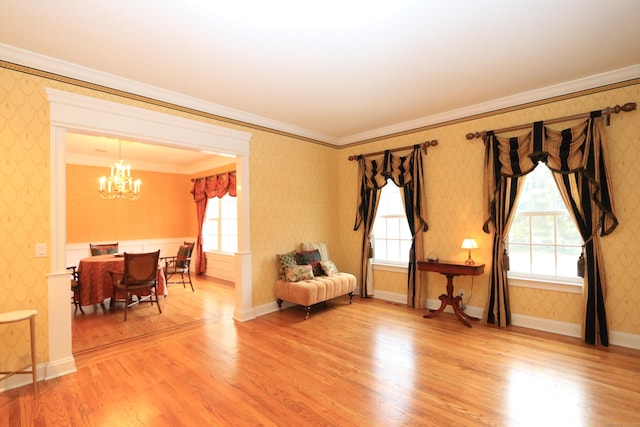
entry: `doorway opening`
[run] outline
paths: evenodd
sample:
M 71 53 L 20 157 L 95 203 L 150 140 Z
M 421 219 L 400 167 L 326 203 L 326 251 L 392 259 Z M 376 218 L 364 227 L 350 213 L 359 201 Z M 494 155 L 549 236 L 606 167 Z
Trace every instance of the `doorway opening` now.
M 49 351 L 50 373 L 46 376 L 53 377 L 76 371 L 71 350 L 71 319 L 69 307 L 68 272 L 66 268 L 66 178 L 65 156 L 67 131 L 109 135 L 153 142 L 158 145 L 195 150 L 211 153 L 224 153 L 235 156 L 238 187 L 238 251 L 236 255 L 236 285 L 234 291 L 234 307 L 233 318 L 240 321 L 248 320 L 254 317 L 251 305 L 251 261 L 249 227 L 249 144 L 251 134 L 214 125 L 117 103 L 47 88 L 47 96 L 50 103 L 51 134 L 51 238 L 49 288 Z

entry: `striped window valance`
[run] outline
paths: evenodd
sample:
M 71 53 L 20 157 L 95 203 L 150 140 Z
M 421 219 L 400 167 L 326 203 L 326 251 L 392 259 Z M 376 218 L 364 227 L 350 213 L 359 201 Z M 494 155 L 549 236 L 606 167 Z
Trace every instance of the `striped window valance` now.
M 590 181 L 594 199 L 601 208 L 605 216 L 603 226 L 603 235 L 609 234 L 617 225 L 612 206 L 606 146 L 604 135 L 604 125 L 600 111 L 591 112 L 591 118 L 572 127 L 558 131 L 545 126 L 542 121 L 534 123 L 530 131 L 520 136 L 502 137 L 495 135 L 493 131 L 486 132 L 484 149 L 491 152 L 485 153 L 485 224 L 485 231 L 494 218 L 496 194 L 499 184 L 504 178 L 525 175 L 533 170 L 542 161 L 552 172 L 565 173 L 579 172 Z

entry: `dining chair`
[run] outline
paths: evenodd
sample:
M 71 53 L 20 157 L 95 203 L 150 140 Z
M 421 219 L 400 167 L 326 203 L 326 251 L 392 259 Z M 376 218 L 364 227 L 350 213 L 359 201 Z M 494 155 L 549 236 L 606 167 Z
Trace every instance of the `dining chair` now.
M 195 243 L 184 242 L 179 248 L 176 256 L 163 257 L 161 258 L 164 262 L 164 272 L 166 279 L 166 285 L 173 284 L 182 283 L 184 288 L 186 288 L 185 274 L 193 293 L 194 291 L 193 284 L 190 275 L 190 262 Z M 180 281 L 169 281 L 169 277 L 180 275 Z
M 117 241 L 116 243 L 102 244 L 90 244 L 90 248 L 91 256 L 94 256 L 110 254 L 114 254 L 118 253 L 119 245 Z
M 113 298 L 117 301 L 124 301 L 124 321 L 127 321 L 127 314 L 129 307 L 139 303 L 140 299 L 136 302 L 131 302 L 132 296 L 148 292 L 149 300 L 151 304 L 156 303 L 158 307 L 159 313 L 162 313 L 157 293 L 158 277 L 159 266 L 158 266 L 160 250 L 152 252 L 144 253 L 124 253 L 124 268 L 123 272 L 109 272 L 113 280 Z M 118 295 L 123 295 L 123 298 L 118 299 Z
M 79 278 L 79 274 L 77 270 L 77 266 L 66 267 L 71 273 L 71 282 L 72 302 L 75 306 L 74 314 L 79 309 L 83 315 L 85 314 L 81 305 L 81 287 Z

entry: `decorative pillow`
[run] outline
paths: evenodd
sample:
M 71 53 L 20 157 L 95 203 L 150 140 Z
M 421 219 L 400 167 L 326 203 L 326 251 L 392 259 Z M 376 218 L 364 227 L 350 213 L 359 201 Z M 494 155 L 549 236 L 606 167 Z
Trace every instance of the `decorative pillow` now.
M 184 244 L 179 247 L 176 262 L 176 267 L 183 268 L 187 267 L 189 263 L 188 260 L 191 256 L 193 249 L 193 245 Z
M 309 280 L 314 278 L 313 271 L 311 265 L 297 265 L 292 267 L 287 267 L 285 271 L 286 279 L 289 282 L 297 282 L 303 280 Z
M 312 266 L 312 269 L 314 276 L 320 276 L 325 275 L 325 273 L 321 265 L 320 266 L 321 261 L 312 261 L 307 264 Z
M 281 279 L 284 280 L 286 279 L 286 267 L 294 267 L 298 265 L 295 251 L 291 252 L 277 255 L 278 262 L 279 266 L 279 274 Z
M 320 262 L 321 260 L 320 254 L 319 250 L 313 250 L 309 251 L 296 252 L 296 256 L 297 260 L 297 264 L 300 265 L 308 264 L 312 262 Z
M 332 276 L 339 273 L 339 272 L 334 262 L 330 260 L 325 260 L 327 261 L 322 261 L 321 260 L 320 265 L 324 272 L 327 276 Z
M 318 243 L 314 242 L 310 242 L 306 243 L 301 243 L 301 251 L 306 251 L 319 250 L 321 258 L 324 262 L 326 260 L 330 260 L 327 244 L 322 242 Z

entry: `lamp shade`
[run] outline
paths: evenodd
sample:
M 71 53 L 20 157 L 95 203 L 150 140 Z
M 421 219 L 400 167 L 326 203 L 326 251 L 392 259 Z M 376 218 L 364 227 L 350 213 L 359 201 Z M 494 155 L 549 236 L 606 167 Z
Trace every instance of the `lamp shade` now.
M 477 249 L 478 247 L 477 242 L 472 238 L 465 238 L 462 243 L 461 248 L 464 249 Z

